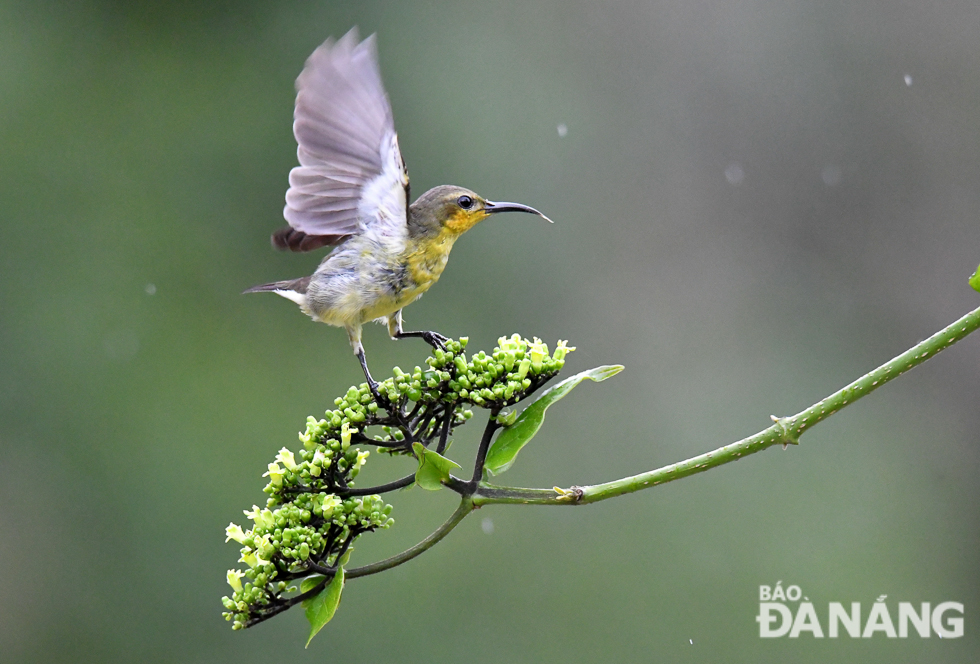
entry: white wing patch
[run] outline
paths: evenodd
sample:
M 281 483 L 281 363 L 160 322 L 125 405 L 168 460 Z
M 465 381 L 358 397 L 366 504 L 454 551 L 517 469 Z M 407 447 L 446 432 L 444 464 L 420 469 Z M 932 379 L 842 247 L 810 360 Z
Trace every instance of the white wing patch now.
M 407 209 L 406 190 L 409 180 L 400 151 L 396 133 L 390 132 L 383 139 L 381 149 L 382 172 L 364 186 L 358 205 L 358 212 L 363 234 L 371 239 L 388 244 L 393 238 L 403 244 L 407 236 Z

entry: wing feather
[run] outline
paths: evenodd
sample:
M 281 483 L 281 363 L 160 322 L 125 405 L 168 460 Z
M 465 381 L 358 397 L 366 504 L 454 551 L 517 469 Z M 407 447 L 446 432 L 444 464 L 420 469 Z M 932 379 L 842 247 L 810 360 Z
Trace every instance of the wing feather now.
M 276 233 L 272 240 L 277 246 L 298 250 L 338 243 L 352 235 L 375 232 L 390 236 L 405 232 L 408 177 L 398 146 L 390 105 L 381 80 L 374 35 L 360 43 L 356 27 L 338 41 L 328 40 L 313 52 L 297 80 L 297 95 L 293 128 L 298 145 L 297 154 L 300 165 L 290 171 L 284 216 L 290 227 Z

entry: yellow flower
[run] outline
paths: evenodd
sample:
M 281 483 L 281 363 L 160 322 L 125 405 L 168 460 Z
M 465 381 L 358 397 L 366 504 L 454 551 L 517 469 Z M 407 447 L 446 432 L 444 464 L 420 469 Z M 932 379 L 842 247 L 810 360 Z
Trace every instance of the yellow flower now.
M 358 429 L 350 427 L 348 422 L 344 421 L 341 428 L 341 444 L 343 451 L 349 448 L 351 441 L 351 435 L 358 432 Z
M 335 494 L 328 494 L 323 501 L 323 518 L 330 518 L 333 514 L 337 507 L 341 506 L 342 502 Z
M 235 592 L 241 592 L 243 588 L 241 580 L 244 576 L 244 574 L 235 568 L 234 570 L 228 570 L 227 575 L 227 582 Z
M 285 447 L 283 447 L 276 456 L 276 461 L 283 464 L 282 465 L 290 471 L 295 471 L 297 467 L 293 453 Z
M 271 483 L 276 486 L 281 486 L 284 473 L 283 469 L 275 462 L 268 464 L 268 472 L 264 473 L 263 477 L 267 476 L 270 477 Z
M 240 526 L 230 522 L 226 529 L 226 543 L 232 539 L 233 539 L 243 545 L 247 536 Z
M 238 562 L 243 562 L 249 565 L 249 567 L 253 568 L 261 562 L 255 554 L 249 547 L 245 547 L 242 551 L 242 555 Z
M 559 361 L 563 360 L 567 352 L 571 352 L 577 349 L 574 347 L 567 347 L 567 341 L 558 340 L 557 347 L 553 356 L 555 360 Z

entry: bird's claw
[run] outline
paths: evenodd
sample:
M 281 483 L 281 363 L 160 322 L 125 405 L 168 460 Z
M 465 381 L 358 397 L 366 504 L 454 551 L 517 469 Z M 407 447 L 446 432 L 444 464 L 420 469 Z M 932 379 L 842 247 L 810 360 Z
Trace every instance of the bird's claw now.
M 382 397 L 378 389 L 380 384 L 375 381 L 369 379 L 367 382 L 369 388 L 374 398 L 375 402 L 382 406 L 389 402 L 386 397 Z
M 424 341 L 434 348 L 437 348 L 444 351 L 446 348 L 446 344 L 449 340 L 449 338 L 437 332 L 431 331 L 426 331 L 421 334 Z

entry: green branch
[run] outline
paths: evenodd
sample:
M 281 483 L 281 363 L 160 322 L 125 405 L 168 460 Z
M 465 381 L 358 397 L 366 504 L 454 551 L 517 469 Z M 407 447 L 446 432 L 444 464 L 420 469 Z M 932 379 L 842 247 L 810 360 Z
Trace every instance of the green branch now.
M 377 385 L 385 403 L 380 403 L 367 384 L 350 388 L 320 420 L 310 417 L 300 439 L 303 445 L 295 454 L 284 446 L 268 466 L 267 505 L 244 511 L 253 526 L 244 529 L 232 522 L 225 530 L 227 539 L 239 542 L 245 570 L 230 569 L 226 577 L 234 593 L 221 599 L 235 630 L 260 623 L 300 603 L 305 606 L 313 637 L 333 616 L 346 580 L 386 571 L 414 559 L 443 539 L 473 510 L 489 504 L 584 505 L 645 489 L 721 466 L 776 445 L 799 444 L 800 437 L 813 426 L 913 368 L 980 328 L 979 308 L 909 350 L 796 415 L 781 418 L 772 416 L 773 424 L 757 434 L 693 458 L 633 476 L 591 486 L 546 489 L 497 486 L 486 480 L 507 470 L 542 425 L 547 409 L 586 379 L 599 383 L 622 371 L 621 365 L 602 366 L 577 374 L 547 388 L 519 413 L 510 408 L 528 398 L 558 374 L 570 349 L 561 341 L 552 355 L 542 341 L 503 336 L 490 355 L 480 351 L 467 360 L 464 350 L 467 340 L 451 341 L 410 374 L 394 368 L 394 376 Z M 388 559 L 356 568 L 346 568 L 353 541 L 364 533 L 390 528 L 392 507 L 378 495 L 414 483 L 429 491 L 448 487 L 461 495 L 461 503 L 445 523 L 418 544 Z M 469 405 L 490 411 L 469 482 L 450 474 L 461 465 L 444 456 L 454 429 L 470 419 Z M 415 474 L 379 486 L 355 487 L 353 482 L 370 453 L 359 445 L 372 445 L 389 454 L 413 457 L 418 465 Z M 299 591 L 289 582 L 302 578 Z
M 447 535 L 475 508 L 472 501 L 469 497 L 464 497 L 459 506 L 446 522 L 422 541 L 414 546 L 390 558 L 357 568 L 350 569 L 345 573 L 348 579 L 374 574 L 400 565 L 423 553 L 436 544 Z
M 698 456 L 651 471 L 596 485 L 553 490 L 500 487 L 482 483 L 471 498 L 476 507 L 494 504 L 582 505 L 645 489 L 709 470 L 777 445 L 798 444 L 800 436 L 816 424 L 922 363 L 980 328 L 980 309 L 976 309 L 917 345 L 810 407 L 793 416 L 781 418 L 771 416 L 775 424 L 754 435 Z

